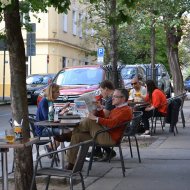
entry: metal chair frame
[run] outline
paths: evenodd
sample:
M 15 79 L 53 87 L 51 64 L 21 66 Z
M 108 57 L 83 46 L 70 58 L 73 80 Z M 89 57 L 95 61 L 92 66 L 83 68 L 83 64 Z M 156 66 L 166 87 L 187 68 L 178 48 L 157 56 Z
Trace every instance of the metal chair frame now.
M 130 121 L 126 121 L 128 122 L 124 122 L 124 123 L 119 125 L 112 128 L 108 128 L 98 131 L 95 135 L 93 139 L 93 141 L 91 155 L 88 168 L 87 171 L 87 176 L 89 176 L 89 172 L 92 168 L 93 157 L 94 155 L 95 148 L 96 146 L 107 147 L 111 147 L 113 149 L 114 147 L 118 147 L 119 149 L 120 158 L 121 164 L 122 169 L 123 177 L 125 177 L 125 168 L 123 156 L 121 145 L 121 142 L 124 134 L 125 128 L 129 126 Z M 109 132 L 109 131 L 117 129 L 118 128 L 123 128 L 123 133 L 121 137 L 120 141 L 113 145 L 106 145 L 100 144 L 96 142 L 97 136 L 101 134 L 102 133 Z M 110 159 L 109 160 L 110 162 Z
M 37 135 L 35 131 L 35 127 L 34 123 L 36 122 L 35 115 L 33 114 L 29 114 L 29 120 L 30 130 L 34 138 L 35 137 L 39 137 L 39 142 L 35 143 L 37 155 L 36 153 L 36 159 L 40 156 L 39 151 L 40 146 L 43 146 L 49 143 L 50 143 L 50 144 L 52 148 L 52 150 L 55 150 L 57 149 L 55 142 L 54 144 L 56 148 L 55 149 L 53 148 L 54 146 L 53 147 L 52 137 L 50 135 L 45 139 L 43 139 Z M 57 156 L 56 155 L 55 160 L 56 166 L 58 166 L 59 158 L 58 153 Z M 49 128 L 47 127 L 46 126 L 45 130 L 49 131 Z M 42 169 L 42 164 L 40 161 L 40 166 Z
M 184 115 L 183 110 L 184 101 L 187 95 L 186 93 L 187 92 L 183 93 L 177 96 L 173 97 L 167 99 L 167 103 L 168 105 L 173 101 L 179 98 L 181 101 L 181 105 L 179 109 L 180 114 L 181 112 L 182 125 L 183 123 L 183 128 L 185 128 L 185 119 Z M 151 123 L 152 121 L 151 130 L 151 135 L 154 130 L 154 134 L 156 130 L 156 126 L 158 119 L 160 119 L 162 130 L 163 132 L 164 130 L 165 125 L 166 121 L 166 117 L 168 116 L 158 117 L 153 117 L 155 116 L 151 117 Z M 176 133 L 178 133 L 178 130 L 176 124 L 178 123 L 174 124 L 174 126 L 173 126 L 175 130 L 173 130 L 175 131 L 173 132 L 175 137 Z
M 143 112 L 141 111 L 134 111 L 133 114 L 133 118 L 130 123 L 129 127 L 127 128 L 126 129 L 124 133 L 124 137 L 127 137 L 128 139 L 130 150 L 131 158 L 133 158 L 133 155 L 131 143 L 131 137 L 134 137 L 136 145 L 138 157 L 139 163 L 141 163 L 141 159 L 140 154 L 138 142 L 136 135 L 138 126 L 139 126 L 142 119 Z
M 73 190 L 73 177 L 79 175 L 81 180 L 82 188 L 84 190 L 85 190 L 85 186 L 83 176 L 81 172 L 84 164 L 85 160 L 89 147 L 92 143 L 92 140 L 88 140 L 72 146 L 66 147 L 62 149 L 54 151 L 50 153 L 44 154 L 38 157 L 35 167 L 33 175 L 32 182 L 30 188 L 30 190 L 32 190 L 35 182 L 35 179 L 36 175 L 47 175 L 48 177 L 45 190 L 48 190 L 50 180 L 51 176 L 57 176 L 62 177 L 69 178 L 70 186 L 70 190 Z M 74 165 L 73 170 L 68 170 L 60 168 L 61 169 L 53 167 L 54 163 L 54 159 L 52 159 L 52 161 L 49 167 L 43 167 L 38 169 L 38 165 L 41 161 L 41 159 L 50 155 L 54 155 L 52 156 L 54 157 L 59 153 L 63 151 L 65 152 L 66 151 L 73 148 L 79 148 L 76 161 Z

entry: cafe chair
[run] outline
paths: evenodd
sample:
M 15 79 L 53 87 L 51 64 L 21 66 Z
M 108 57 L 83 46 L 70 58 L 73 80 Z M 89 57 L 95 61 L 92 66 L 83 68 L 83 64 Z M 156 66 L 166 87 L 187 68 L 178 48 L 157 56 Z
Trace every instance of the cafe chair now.
M 33 137 L 39 137 L 39 140 L 36 144 L 35 142 L 36 150 L 36 160 L 39 157 L 40 153 L 40 146 L 43 146 L 50 143 L 51 147 L 54 147 L 53 144 L 51 136 L 49 134 L 49 137 L 45 138 L 44 137 L 42 138 L 37 135 L 35 131 L 35 127 L 34 123 L 36 122 L 35 115 L 33 114 L 29 114 L 29 124 L 32 138 Z M 59 158 L 57 153 L 57 156 L 55 158 L 55 162 L 58 167 L 58 164 Z M 42 163 L 40 161 L 40 167 L 42 167 Z M 49 131 L 48 127 L 47 129 L 46 127 L 45 130 Z
M 62 149 L 58 150 L 39 156 L 36 163 L 33 174 L 32 182 L 31 183 L 30 190 L 32 190 L 35 182 L 35 177 L 41 175 L 47 175 L 48 177 L 46 184 L 46 190 L 48 190 L 50 180 L 51 176 L 55 176 L 68 178 L 70 183 L 70 190 L 73 190 L 73 178 L 79 175 L 80 177 L 80 181 L 82 185 L 82 189 L 85 190 L 85 186 L 83 177 L 82 172 L 81 173 L 84 163 L 89 147 L 92 143 L 92 140 L 88 140 L 75 145 L 66 147 Z M 53 166 L 54 161 L 53 159 L 49 167 L 43 167 L 38 169 L 38 165 L 41 161 L 42 158 L 47 157 L 51 155 L 54 157 L 59 153 L 64 151 L 64 152 L 68 150 L 73 148 L 79 148 L 79 152 L 78 152 L 76 161 L 74 165 L 73 170 L 68 170 L 60 168 L 54 167 Z
M 141 159 L 139 149 L 138 141 L 136 136 L 138 127 L 140 125 L 142 118 L 143 112 L 141 111 L 134 111 L 133 113 L 133 117 L 128 128 L 126 128 L 124 134 L 124 138 L 127 137 L 128 139 L 130 150 L 131 158 L 133 158 L 133 155 L 131 142 L 131 138 L 132 136 L 135 140 L 137 151 L 139 163 L 141 163 Z
M 87 171 L 87 176 L 89 176 L 89 173 L 92 167 L 93 160 L 95 149 L 96 146 L 107 147 L 109 147 L 113 149 L 114 147 L 118 147 L 119 149 L 120 158 L 121 164 L 122 169 L 123 177 L 125 177 L 125 168 L 123 156 L 121 145 L 121 141 L 122 141 L 125 129 L 128 127 L 130 122 L 129 121 L 119 125 L 112 128 L 108 128 L 98 131 L 95 135 L 93 139 L 92 149 L 89 163 Z M 96 140 L 98 136 L 99 135 L 106 132 L 117 129 L 118 128 L 123 128 L 123 133 L 120 140 L 114 145 L 105 145 L 97 143 Z M 110 159 L 109 160 L 110 162 Z
M 178 133 L 177 125 L 178 119 L 179 114 L 181 105 L 182 105 L 182 101 L 180 97 L 175 97 L 177 98 L 171 98 L 168 102 L 168 111 L 167 115 L 166 120 L 165 122 L 170 124 L 170 127 L 169 132 L 173 132 L 173 133 L 175 137 L 176 133 Z
M 165 122 L 166 116 L 161 115 L 157 115 L 155 114 L 156 108 L 153 110 L 153 116 L 150 118 L 151 122 L 150 135 L 153 135 L 153 132 L 155 135 L 156 131 L 157 123 L 159 120 L 161 127 L 162 131 L 164 131 L 165 126 Z M 168 103 L 170 98 L 168 99 L 167 100 L 167 105 Z
M 182 93 L 180 97 L 181 101 L 181 105 L 180 110 L 181 116 L 183 127 L 184 129 L 185 127 L 185 119 L 183 111 L 183 108 L 184 102 L 187 96 L 186 92 L 184 93 Z
M 150 119 L 151 121 L 151 127 L 150 132 L 151 136 L 154 132 L 155 135 L 156 132 L 157 122 L 160 121 L 160 126 L 161 124 L 162 131 L 164 131 L 165 123 L 165 116 L 154 116 L 154 112 L 153 115 Z

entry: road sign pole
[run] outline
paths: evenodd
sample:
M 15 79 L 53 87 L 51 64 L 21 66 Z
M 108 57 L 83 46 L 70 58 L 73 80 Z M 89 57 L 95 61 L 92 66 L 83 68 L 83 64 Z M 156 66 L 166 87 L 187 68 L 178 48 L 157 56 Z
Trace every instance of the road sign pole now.
M 5 69 L 6 55 L 6 50 L 4 47 L 4 58 L 3 71 L 3 100 L 4 102 L 5 94 Z
M 30 38 L 29 43 L 29 47 L 30 51 L 29 49 L 30 53 L 30 74 L 32 74 L 32 53 L 31 55 L 32 49 L 32 44 L 31 31 L 30 33 Z

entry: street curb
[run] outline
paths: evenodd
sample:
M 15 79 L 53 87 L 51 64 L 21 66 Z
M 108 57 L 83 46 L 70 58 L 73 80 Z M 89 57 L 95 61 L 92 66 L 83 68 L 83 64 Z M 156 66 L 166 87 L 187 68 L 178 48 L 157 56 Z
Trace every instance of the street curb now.
M 8 105 L 12 103 L 9 101 L 5 102 L 0 102 L 0 106 L 3 105 Z

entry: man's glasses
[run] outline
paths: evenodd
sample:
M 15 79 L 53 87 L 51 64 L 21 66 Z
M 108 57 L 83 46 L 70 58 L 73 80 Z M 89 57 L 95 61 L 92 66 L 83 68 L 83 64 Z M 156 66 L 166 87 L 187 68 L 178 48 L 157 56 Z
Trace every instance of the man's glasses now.
M 124 96 L 120 96 L 114 95 L 111 97 L 116 98 L 122 98 Z
M 132 83 L 130 84 L 132 85 L 136 85 L 138 83 L 136 82 Z

